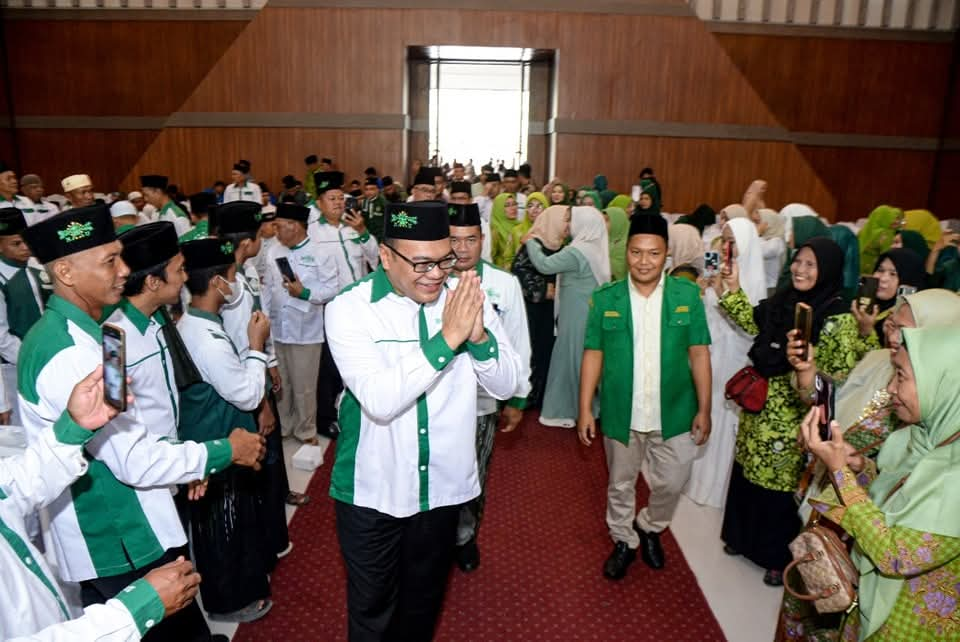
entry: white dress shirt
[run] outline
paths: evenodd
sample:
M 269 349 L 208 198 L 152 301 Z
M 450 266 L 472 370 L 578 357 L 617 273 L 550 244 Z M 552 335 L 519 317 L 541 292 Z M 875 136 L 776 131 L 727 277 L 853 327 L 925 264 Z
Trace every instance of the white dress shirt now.
M 267 276 L 265 286 L 271 292 L 264 300 L 269 304 L 268 315 L 271 320 L 271 333 L 274 341 L 287 344 L 316 344 L 324 342 L 324 324 L 323 305 L 338 293 L 338 274 L 335 259 L 317 243 L 307 237 L 291 249 L 279 244 L 272 249 L 270 259 L 267 263 Z M 291 297 L 282 284 L 284 280 L 275 262 L 278 257 L 286 257 L 292 269 L 304 287 L 304 298 Z
M 661 430 L 660 409 L 660 356 L 661 324 L 664 283 L 665 276 L 661 274 L 660 281 L 648 298 L 640 294 L 632 280 L 628 276 L 630 301 L 633 329 L 633 394 L 631 416 L 631 430 L 642 432 L 657 432 Z

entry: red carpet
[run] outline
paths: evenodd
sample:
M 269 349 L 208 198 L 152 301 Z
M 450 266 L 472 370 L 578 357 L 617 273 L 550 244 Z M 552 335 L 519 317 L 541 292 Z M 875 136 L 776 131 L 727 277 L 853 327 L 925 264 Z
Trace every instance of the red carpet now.
M 653 572 L 638 559 L 623 582 L 610 582 L 602 577 L 601 568 L 612 547 L 604 522 L 606 473 L 601 442 L 584 449 L 572 431 L 541 426 L 530 416 L 514 434 L 498 434 L 491 465 L 486 513 L 480 533 L 481 567 L 469 576 L 453 571 L 436 640 L 466 642 L 551 641 L 575 642 L 724 640 L 723 635 L 675 541 L 668 532 L 662 539 L 668 564 L 664 571 Z M 328 495 L 333 451 L 310 484 L 311 504 L 297 511 L 290 528 L 295 550 L 280 563 L 273 579 L 275 607 L 262 621 L 240 627 L 235 641 L 330 641 L 346 639 L 345 575 L 336 539 L 332 501 Z M 648 490 L 641 488 L 637 500 L 644 502 Z

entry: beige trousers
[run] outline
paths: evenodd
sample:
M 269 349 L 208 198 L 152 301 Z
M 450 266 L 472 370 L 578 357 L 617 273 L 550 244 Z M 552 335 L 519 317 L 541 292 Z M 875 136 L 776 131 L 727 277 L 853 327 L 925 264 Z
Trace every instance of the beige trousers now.
M 634 520 L 642 531 L 659 533 L 669 526 L 677 506 L 682 491 L 690 475 L 697 448 L 689 432 L 664 441 L 660 432 L 643 433 L 631 431 L 629 445 L 604 437 L 604 447 L 608 470 L 607 508 L 606 519 L 611 538 L 615 541 L 626 542 L 631 549 L 639 546 L 639 537 L 633 528 Z M 650 489 L 649 505 L 636 512 L 636 483 L 642 468 Z
M 311 344 L 287 344 L 275 342 L 275 347 L 282 384 L 282 398 L 278 400 L 278 408 L 283 436 L 294 436 L 301 441 L 317 437 L 317 384 L 323 343 Z

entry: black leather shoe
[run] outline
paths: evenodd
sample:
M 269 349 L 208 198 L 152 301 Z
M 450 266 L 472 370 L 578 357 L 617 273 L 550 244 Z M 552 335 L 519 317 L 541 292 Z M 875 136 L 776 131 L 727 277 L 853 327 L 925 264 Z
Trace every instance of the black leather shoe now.
M 642 560 L 652 569 L 659 570 L 663 568 L 665 564 L 664 554 L 660 540 L 659 533 L 649 533 L 640 529 L 635 522 L 633 526 L 640 538 L 640 543 L 639 548 Z
M 613 551 L 604 564 L 603 573 L 606 578 L 614 580 L 620 580 L 625 576 L 629 567 L 634 561 L 636 557 L 636 551 L 628 547 L 627 543 L 623 542 L 616 542 Z
M 458 568 L 463 572 L 468 573 L 474 571 L 479 566 L 480 560 L 479 551 L 476 540 L 477 539 L 473 538 L 466 543 L 457 547 L 457 551 L 456 555 Z

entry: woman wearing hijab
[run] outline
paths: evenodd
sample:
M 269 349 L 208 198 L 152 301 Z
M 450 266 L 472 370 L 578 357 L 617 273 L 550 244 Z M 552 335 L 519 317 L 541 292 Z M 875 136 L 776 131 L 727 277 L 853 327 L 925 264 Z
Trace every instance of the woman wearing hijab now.
M 593 189 L 599 196 L 602 202 L 602 204 L 595 205 L 598 209 L 605 208 L 609 205 L 611 200 L 617 195 L 615 191 L 609 189 L 607 177 L 603 175 L 598 175 L 594 177 L 593 185 Z
M 954 328 L 904 329 L 902 347 L 891 357 L 895 372 L 887 388 L 899 420 L 908 426 L 889 435 L 874 465 L 869 459 L 849 455 L 850 446 L 845 443 L 837 425 L 831 441 L 820 440 L 815 411 L 810 412 L 800 428 L 806 446 L 828 469 L 839 501 L 816 501 L 814 507 L 854 538 L 853 561 L 859 572 L 857 604 L 843 624 L 842 640 L 952 640 L 960 637 L 960 587 L 960 523 L 956 508 L 960 503 L 960 371 L 955 367 L 960 354 L 960 330 Z
M 609 282 L 611 277 L 607 230 L 602 216 L 594 207 L 572 207 L 568 225 L 572 238 L 571 244 L 550 256 L 546 256 L 530 233 L 525 243 L 531 262 L 542 274 L 557 274 L 557 294 L 556 301 L 557 335 L 550 362 L 550 366 L 540 419 L 543 425 L 574 428 L 579 412 L 579 378 L 590 295 L 598 286 Z
M 531 370 L 531 391 L 527 403 L 527 408 L 539 408 L 543 400 L 554 342 L 554 317 L 556 278 L 555 274 L 545 274 L 537 270 L 530 258 L 526 242 L 520 246 L 512 266 L 512 272 L 519 280 L 524 298 L 532 349 Z M 561 249 L 567 235 L 569 206 L 552 206 L 533 218 L 533 224 L 528 235 L 532 243 L 537 244 L 541 255 L 546 259 Z M 532 202 L 528 198 L 528 214 Z
M 515 195 L 510 193 L 504 193 L 498 195 L 493 201 L 491 217 L 491 250 L 492 262 L 501 269 L 508 271 L 519 247 L 519 240 L 529 228 L 530 222 L 518 218 L 519 207 Z
M 777 284 L 788 254 L 787 246 L 785 241 L 786 227 L 786 219 L 779 214 L 771 210 L 761 211 L 766 228 L 762 231 L 757 227 L 761 237 L 760 242 L 764 263 L 764 271 L 769 295 L 775 291 Z
M 721 210 L 718 216 L 718 220 L 721 226 L 726 224 L 729 221 L 738 218 L 745 218 L 749 219 L 749 215 L 746 209 L 741 204 L 730 204 Z
M 738 262 L 726 268 L 722 276 L 727 292 L 720 298 L 720 305 L 735 323 L 754 338 L 748 355 L 759 374 L 767 379 L 769 388 L 765 405 L 758 414 L 741 411 L 734 464 L 725 507 L 722 536 L 727 554 L 741 554 L 765 569 L 764 583 L 774 586 L 782 585 L 782 570 L 791 559 L 787 545 L 800 530 L 794 497 L 804 464 L 804 453 L 798 448 L 796 429 L 806 410 L 806 404 L 790 384 L 792 368 L 786 354 L 787 334 L 794 328 L 797 303 L 809 305 L 813 312 L 811 343 L 815 347 L 820 370 L 841 381 L 857 361 L 870 350 L 880 347 L 876 337 L 861 339 L 856 322 L 842 299 L 843 251 L 829 238 L 812 238 L 799 248 L 791 264 L 789 284 L 755 307 L 741 286 Z
M 704 245 L 698 229 L 691 225 L 679 222 L 668 227 L 669 236 L 668 245 L 668 252 L 671 262 L 670 276 L 682 276 L 696 282 L 704 268 Z
M 603 208 L 601 196 L 597 192 L 587 187 L 583 187 L 578 191 L 577 198 L 577 205 L 583 206 L 594 207 L 599 211 Z
M 920 233 L 926 241 L 928 248 L 932 248 L 937 241 L 942 237 L 943 233 L 939 220 L 930 212 L 926 210 L 909 210 L 904 212 L 902 229 L 913 231 Z
M 651 177 L 641 179 L 640 183 L 641 193 L 650 195 L 652 202 L 651 207 L 655 207 L 655 212 L 659 214 L 662 210 L 663 198 L 661 187 L 657 179 L 651 176 Z
M 874 209 L 870 214 L 864 226 L 859 232 L 858 237 L 861 254 L 860 268 L 862 274 L 868 274 L 873 269 L 879 256 L 884 252 L 891 248 L 897 230 L 902 229 L 903 219 L 903 213 L 900 209 L 886 205 L 881 205 Z
M 960 296 L 947 290 L 933 289 L 899 298 L 894 311 L 884 328 L 890 348 L 872 351 L 859 362 L 837 393 L 836 410 L 836 426 L 843 434 L 843 440 L 857 450 L 868 449 L 864 455 L 875 460 L 879 449 L 890 433 L 902 427 L 886 389 L 895 372 L 891 360 L 893 351 L 900 348 L 900 332 L 905 328 L 921 328 L 954 327 L 960 324 Z M 830 634 L 836 634 L 837 625 L 836 616 L 819 616 L 809 602 L 798 600 L 785 591 L 776 636 L 776 642 L 801 642 L 824 639 Z M 813 474 L 798 511 L 802 520 L 808 522 L 813 512 L 812 506 L 836 499 L 827 470 L 819 459 L 811 463 Z M 814 385 L 815 359 L 811 359 L 808 370 L 798 370 L 798 387 L 810 389 Z
M 724 401 L 725 383 L 739 370 L 748 364 L 747 354 L 753 339 L 732 321 L 720 308 L 719 297 L 723 289 L 718 275 L 704 282 L 704 304 L 712 342 L 710 347 L 712 370 L 713 401 L 711 413 L 712 427 L 711 436 L 707 443 L 700 447 L 700 453 L 695 461 L 685 492 L 694 502 L 718 508 L 723 508 L 732 464 L 740 411 L 732 402 Z M 721 237 L 738 264 L 742 289 L 752 307 L 758 305 L 768 296 L 763 271 L 763 262 L 756 227 L 746 218 L 730 220 L 723 228 Z M 674 228 L 689 227 L 678 224 L 670 227 L 672 244 Z
M 660 206 L 655 194 L 647 191 L 642 191 L 634 210 L 633 216 L 642 215 L 661 215 Z
M 828 228 L 829 236 L 840 246 L 844 253 L 843 278 L 843 292 L 845 301 L 850 302 L 855 298 L 859 287 L 860 275 L 860 257 L 858 240 L 854 232 L 844 225 L 833 225 Z
M 636 205 L 629 196 L 620 194 L 622 195 L 616 195 L 610 202 L 608 206 L 611 207 L 618 207 L 622 209 L 627 213 L 628 217 L 634 212 Z
M 526 218 L 532 224 L 540 214 L 544 212 L 550 205 L 548 198 L 543 192 L 536 191 L 530 193 L 527 198 L 525 213 Z
M 926 270 L 933 284 L 955 292 L 960 290 L 960 254 L 957 250 L 957 246 L 960 245 L 960 234 L 947 231 L 935 244 L 926 260 Z
M 607 224 L 609 244 L 611 277 L 613 281 L 618 281 L 626 277 L 627 272 L 626 257 L 626 248 L 629 230 L 629 218 L 626 212 L 620 207 L 611 206 L 606 208 L 603 212 Z
M 787 258 L 784 265 L 777 283 L 777 290 L 788 286 L 791 280 L 790 268 L 797 248 L 814 238 L 830 238 L 829 229 L 814 212 L 813 215 L 806 214 L 793 216 L 789 215 L 785 218 L 787 231 Z M 812 213 L 813 211 L 801 205 Z
M 921 257 L 925 261 L 930 254 L 931 250 L 923 236 L 918 232 L 911 230 L 901 230 L 896 233 L 891 248 L 896 249 L 905 248 L 913 251 Z
M 921 290 L 927 286 L 927 276 L 923 261 L 913 251 L 905 249 L 891 249 L 879 257 L 872 274 L 879 282 L 876 298 L 876 304 L 873 310 L 864 310 L 854 301 L 850 310 L 858 322 L 860 334 L 865 337 L 872 335 L 881 338 L 881 344 L 884 344 L 882 327 L 897 300 L 900 286 L 905 286 Z

